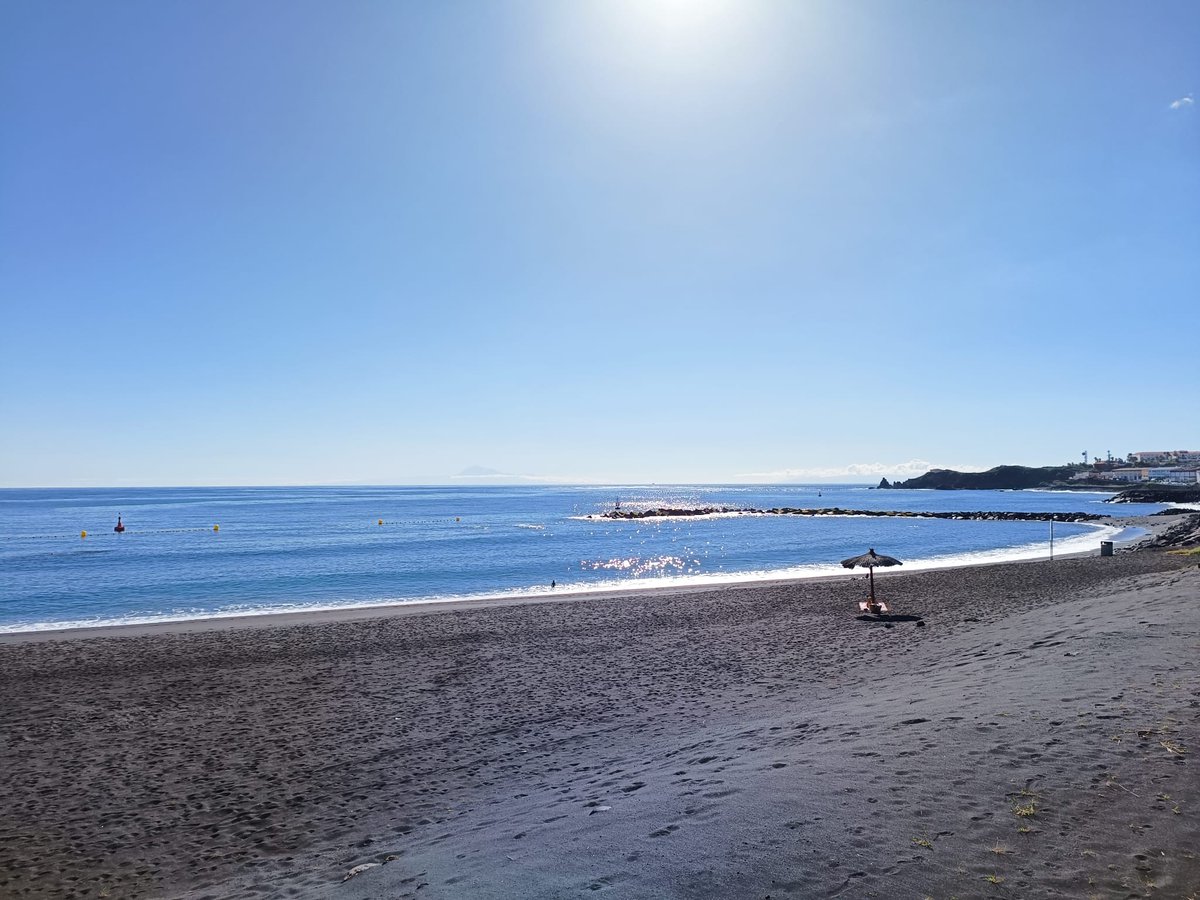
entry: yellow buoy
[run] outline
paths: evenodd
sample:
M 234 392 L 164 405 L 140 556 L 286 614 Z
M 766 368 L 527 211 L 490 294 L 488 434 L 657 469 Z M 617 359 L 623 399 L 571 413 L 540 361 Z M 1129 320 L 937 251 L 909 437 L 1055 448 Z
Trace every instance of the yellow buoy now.
M 219 532 L 219 524 L 214 524 L 213 529 L 214 532 Z
M 86 530 L 82 530 L 84 531 L 81 531 L 81 538 L 84 539 L 88 536 Z
M 383 520 L 381 519 L 378 520 L 378 525 L 381 526 L 384 524 Z

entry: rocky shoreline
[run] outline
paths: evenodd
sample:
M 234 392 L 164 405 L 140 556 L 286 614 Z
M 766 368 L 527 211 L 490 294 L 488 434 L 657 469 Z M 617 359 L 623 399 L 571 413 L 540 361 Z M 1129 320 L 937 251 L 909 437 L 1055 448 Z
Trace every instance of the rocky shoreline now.
M 1200 512 L 1193 512 L 1189 510 L 1168 510 L 1159 515 L 1168 515 L 1179 512 L 1183 516 L 1155 533 L 1149 538 L 1139 543 L 1136 549 L 1163 549 L 1184 550 L 1200 546 Z
M 847 516 L 929 518 L 961 520 L 1089 522 L 1108 518 L 1095 513 L 1075 512 L 965 511 L 944 512 L 940 511 L 866 510 L 843 509 L 838 507 L 806 508 L 777 507 L 768 509 L 719 507 L 679 508 L 659 507 L 642 510 L 614 510 L 600 514 L 599 518 L 629 520 L 669 517 L 687 517 L 736 514 L 751 515 Z

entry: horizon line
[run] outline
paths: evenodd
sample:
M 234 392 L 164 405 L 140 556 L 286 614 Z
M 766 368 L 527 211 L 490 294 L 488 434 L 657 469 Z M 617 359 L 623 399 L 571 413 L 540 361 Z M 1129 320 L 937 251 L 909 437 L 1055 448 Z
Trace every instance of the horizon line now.
M 875 481 L 789 481 L 767 482 L 711 481 L 664 481 L 658 482 L 633 480 L 629 481 L 600 482 L 582 481 L 542 482 L 517 481 L 488 483 L 434 482 L 329 482 L 254 484 L 250 483 L 192 484 L 84 485 L 0 485 L 0 490 L 115 490 L 134 489 L 138 490 L 216 488 L 242 489 L 249 488 L 321 488 L 454 487 L 584 487 L 595 488 L 618 487 L 679 487 L 692 486 L 715 487 L 738 487 L 872 485 Z

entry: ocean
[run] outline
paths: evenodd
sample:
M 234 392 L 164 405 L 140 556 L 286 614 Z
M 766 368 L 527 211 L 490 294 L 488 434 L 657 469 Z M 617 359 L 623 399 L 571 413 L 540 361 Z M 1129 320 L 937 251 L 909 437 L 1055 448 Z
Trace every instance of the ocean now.
M 711 486 L 617 486 L 289 487 L 0 490 L 0 633 L 386 604 L 841 574 L 840 559 L 873 549 L 904 560 L 905 570 L 1050 555 L 1050 523 L 861 517 L 735 516 L 630 520 L 595 519 L 620 501 L 622 509 L 657 507 L 836 507 L 862 510 L 1088 512 L 1120 516 L 1143 515 L 1163 508 L 1153 504 L 1104 504 L 1110 494 L 1097 492 L 875 490 L 859 485 Z M 1094 549 L 1123 530 L 1055 522 L 1055 554 Z M 113 532 L 119 514 L 127 530 Z

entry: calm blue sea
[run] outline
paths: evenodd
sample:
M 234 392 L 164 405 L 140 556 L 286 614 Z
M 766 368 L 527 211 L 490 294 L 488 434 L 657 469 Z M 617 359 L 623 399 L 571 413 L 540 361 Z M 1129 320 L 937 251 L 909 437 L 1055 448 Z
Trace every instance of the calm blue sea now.
M 838 507 L 855 509 L 1081 511 L 1134 516 L 1158 510 L 1158 505 L 1104 505 L 1105 493 L 1055 492 L 879 491 L 860 486 L 794 486 L 432 487 L 77 489 L 0 489 L 0 631 L 40 630 L 82 625 L 132 623 L 441 599 L 485 597 L 546 592 L 554 579 L 559 591 L 833 574 L 840 559 L 874 549 L 903 559 L 906 569 L 1049 554 L 1049 524 L 837 517 L 726 517 L 623 521 L 587 519 L 620 504 L 631 509 L 655 506 Z M 1056 523 L 1055 552 L 1095 548 L 1115 530 Z M 128 530 L 118 535 L 112 530 L 120 513 Z

